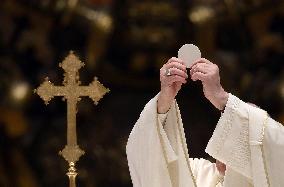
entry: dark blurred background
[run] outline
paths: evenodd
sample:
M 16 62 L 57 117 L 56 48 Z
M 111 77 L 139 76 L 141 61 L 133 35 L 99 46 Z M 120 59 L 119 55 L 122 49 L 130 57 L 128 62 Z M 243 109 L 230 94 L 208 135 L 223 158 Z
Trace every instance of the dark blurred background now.
M 87 65 L 79 72 L 82 83 L 87 85 L 95 76 L 112 91 L 104 97 L 96 107 L 89 98 L 83 99 L 78 106 L 79 112 L 77 116 L 79 146 L 87 152 L 76 165 L 79 172 L 77 184 L 83 187 L 132 187 L 128 169 L 125 151 L 126 141 L 131 130 L 145 104 L 159 92 L 159 68 L 171 57 L 177 55 L 177 51 L 184 43 L 193 43 L 201 48 L 202 56 L 220 65 L 223 85 L 227 90 L 245 100 L 253 103 L 268 111 L 273 118 L 282 123 L 284 119 L 284 2 L 279 0 L 178 0 L 171 1 L 133 0 L 113 1 L 109 0 L 2 0 L 0 4 L 0 172 L 0 186 L 8 187 L 67 186 L 69 181 L 66 175 L 67 163 L 58 153 L 66 144 L 66 103 L 59 98 L 53 99 L 48 106 L 33 92 L 47 76 L 56 84 L 62 84 L 63 70 L 57 66 L 72 49 Z M 221 114 L 203 97 L 201 83 L 189 82 L 182 90 L 177 99 L 180 106 L 185 127 L 191 157 L 209 158 L 204 149 Z

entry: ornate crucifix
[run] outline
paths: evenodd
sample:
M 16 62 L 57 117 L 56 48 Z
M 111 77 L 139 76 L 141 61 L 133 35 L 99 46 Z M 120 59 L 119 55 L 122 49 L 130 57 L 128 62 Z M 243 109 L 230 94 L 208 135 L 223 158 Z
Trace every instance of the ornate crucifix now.
M 69 187 L 76 187 L 76 181 L 75 181 L 77 173 L 75 168 L 75 164 L 84 153 L 77 144 L 76 125 L 77 102 L 80 101 L 80 96 L 89 96 L 93 100 L 96 105 L 98 102 L 109 90 L 102 85 L 95 77 L 94 81 L 87 86 L 80 86 L 79 75 L 79 69 L 85 65 L 71 52 L 70 53 L 63 62 L 58 65 L 65 70 L 64 77 L 63 86 L 56 86 L 48 80 L 48 76 L 46 79 L 35 91 L 45 102 L 46 106 L 53 97 L 58 96 L 63 96 L 63 100 L 67 100 L 67 144 L 63 150 L 59 152 L 69 164 L 69 169 L 67 173 L 69 180 Z

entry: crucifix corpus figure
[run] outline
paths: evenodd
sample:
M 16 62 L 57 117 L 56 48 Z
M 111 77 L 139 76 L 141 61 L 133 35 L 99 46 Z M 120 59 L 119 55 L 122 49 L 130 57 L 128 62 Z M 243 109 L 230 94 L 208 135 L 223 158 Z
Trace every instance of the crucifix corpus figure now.
M 65 71 L 64 76 L 63 86 L 56 86 L 48 80 L 48 76 L 46 79 L 35 91 L 45 102 L 46 106 L 53 97 L 58 96 L 63 96 L 63 100 L 67 100 L 67 144 L 63 150 L 59 152 L 69 164 L 69 169 L 67 173 L 69 180 L 69 187 L 75 187 L 76 185 L 75 179 L 77 174 L 75 167 L 75 164 L 84 153 L 77 144 L 76 125 L 77 102 L 80 101 L 80 97 L 84 96 L 88 96 L 93 100 L 96 105 L 98 102 L 109 90 L 102 85 L 95 77 L 94 81 L 87 86 L 80 86 L 79 75 L 79 69 L 84 66 L 84 63 L 79 60 L 71 51 L 69 55 L 65 59 L 59 66 Z

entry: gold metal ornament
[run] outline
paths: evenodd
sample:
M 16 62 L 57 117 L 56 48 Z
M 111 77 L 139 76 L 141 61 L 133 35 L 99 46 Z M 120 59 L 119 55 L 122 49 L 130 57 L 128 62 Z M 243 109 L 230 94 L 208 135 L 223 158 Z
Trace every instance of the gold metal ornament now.
M 56 86 L 52 83 L 46 77 L 45 81 L 34 91 L 45 101 L 46 106 L 53 97 L 58 96 L 63 96 L 63 99 L 67 101 L 67 144 L 63 150 L 58 153 L 69 163 L 69 168 L 67 174 L 69 178 L 69 187 L 76 187 L 76 178 L 77 174 L 75 166 L 76 163 L 79 159 L 85 152 L 77 146 L 76 122 L 77 104 L 81 96 L 87 96 L 91 98 L 97 106 L 99 100 L 110 90 L 106 88 L 95 77 L 93 82 L 86 86 L 81 86 L 79 79 L 79 69 L 83 67 L 84 63 L 79 60 L 72 51 L 70 53 L 59 66 L 65 71 L 64 76 L 63 86 Z

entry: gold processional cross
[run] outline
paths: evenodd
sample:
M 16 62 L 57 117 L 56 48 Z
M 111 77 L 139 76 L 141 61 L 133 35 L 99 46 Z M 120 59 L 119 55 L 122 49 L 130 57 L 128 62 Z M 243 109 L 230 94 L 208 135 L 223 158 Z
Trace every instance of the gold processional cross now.
M 80 96 L 89 96 L 93 100 L 96 105 L 98 102 L 109 90 L 102 85 L 95 77 L 94 81 L 87 86 L 80 86 L 79 75 L 79 69 L 85 65 L 71 52 L 70 53 L 59 66 L 65 70 L 64 77 L 63 86 L 56 86 L 48 80 L 48 76 L 45 80 L 35 91 L 45 102 L 46 106 L 53 97 L 58 96 L 63 96 L 63 100 L 67 100 L 67 144 L 63 150 L 59 152 L 69 164 L 69 168 L 67 174 L 69 178 L 69 187 L 76 187 L 76 181 L 75 181 L 77 173 L 76 171 L 75 164 L 84 153 L 77 144 L 76 125 L 77 102 L 80 101 Z

